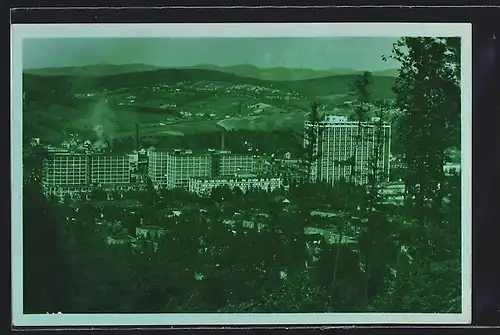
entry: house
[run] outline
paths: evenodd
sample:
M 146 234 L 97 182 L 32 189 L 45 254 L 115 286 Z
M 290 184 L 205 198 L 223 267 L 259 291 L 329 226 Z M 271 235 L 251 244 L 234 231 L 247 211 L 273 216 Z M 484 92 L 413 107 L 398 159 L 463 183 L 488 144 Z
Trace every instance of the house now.
M 134 237 L 126 235 L 122 235 L 124 236 L 111 236 L 107 238 L 107 244 L 110 245 L 119 245 L 130 244 L 136 241 L 136 240 Z
M 152 247 L 152 250 L 157 253 L 159 246 L 158 242 L 153 242 L 149 240 L 141 238 L 140 238 L 138 239 L 137 239 L 131 243 L 132 247 L 137 250 L 144 250 L 144 248 L 148 248 Z
M 344 215 L 344 213 L 336 211 L 320 210 L 312 210 L 311 212 L 311 216 L 317 216 L 325 218 L 339 217 L 343 217 Z
M 142 226 L 136 228 L 136 237 L 139 238 L 143 238 L 156 240 L 168 232 L 168 230 L 167 229 L 155 226 Z
M 342 235 L 335 233 L 330 230 L 321 228 L 311 227 L 307 227 L 303 230 L 305 235 L 311 235 L 315 236 L 319 235 L 323 236 L 325 242 L 329 244 L 349 244 L 356 243 L 356 239 L 352 236 Z

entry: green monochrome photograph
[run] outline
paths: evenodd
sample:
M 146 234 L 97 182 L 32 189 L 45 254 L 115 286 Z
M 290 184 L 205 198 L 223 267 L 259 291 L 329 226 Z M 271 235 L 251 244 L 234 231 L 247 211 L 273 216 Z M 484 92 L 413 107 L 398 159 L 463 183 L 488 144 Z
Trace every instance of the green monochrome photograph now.
M 471 191 L 471 26 L 462 24 L 186 24 L 142 25 L 136 24 L 74 25 L 64 28 L 53 25 L 14 26 L 12 42 L 12 161 L 13 315 L 20 325 L 164 324 L 381 323 L 469 322 L 471 310 Z

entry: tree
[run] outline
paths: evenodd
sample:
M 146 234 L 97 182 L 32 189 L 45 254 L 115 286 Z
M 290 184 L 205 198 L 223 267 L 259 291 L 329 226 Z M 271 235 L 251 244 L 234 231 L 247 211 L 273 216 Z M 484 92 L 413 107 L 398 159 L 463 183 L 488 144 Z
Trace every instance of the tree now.
M 68 277 L 70 270 L 70 265 L 65 255 L 68 240 L 63 233 L 65 226 L 69 224 L 61 207 L 56 201 L 46 199 L 42 192 L 42 188 L 39 180 L 34 180 L 23 186 L 23 260 L 24 296 L 23 307 L 25 313 L 39 313 L 63 311 L 70 307 L 68 297 L 72 294 L 71 281 Z
M 394 89 L 397 95 L 396 106 L 400 111 L 399 122 L 404 131 L 400 131 L 402 142 L 405 148 L 404 161 L 407 167 L 406 186 L 410 197 L 415 197 L 415 211 L 421 226 L 425 226 L 430 213 L 433 222 L 440 222 L 442 218 L 441 212 L 443 196 L 444 175 L 443 166 L 446 159 L 446 149 L 451 146 L 458 146 L 457 140 L 460 129 L 460 38 L 405 37 L 400 39 L 394 46 L 391 57 L 401 62 L 401 68 Z
M 317 163 L 320 156 L 320 149 L 322 141 L 322 129 L 321 122 L 323 121 L 323 117 L 318 112 L 318 107 L 316 102 L 313 102 L 309 116 L 309 122 L 306 126 L 306 130 L 304 133 L 304 146 L 302 162 L 304 176 L 302 181 L 318 182 L 321 175 L 319 170 L 321 165 Z
M 394 46 L 391 57 L 399 61 L 401 65 L 394 89 L 397 95 L 395 105 L 399 111 L 397 117 L 400 139 L 404 151 L 403 160 L 407 168 L 405 178 L 407 197 L 406 201 L 409 212 L 403 213 L 402 221 L 417 222 L 408 226 L 399 233 L 410 236 L 406 254 L 414 260 L 403 266 L 403 261 L 398 260 L 396 283 L 392 293 L 385 297 L 380 295 L 380 305 L 386 305 L 385 309 L 427 312 L 449 312 L 460 308 L 460 208 L 451 199 L 453 193 L 459 195 L 461 190 L 453 186 L 444 174 L 443 167 L 448 158 L 448 147 L 459 147 L 460 121 L 460 38 L 405 37 L 400 39 Z M 447 196 L 449 203 L 443 201 Z
M 100 187 L 96 186 L 97 187 L 93 187 L 91 191 L 91 199 L 95 201 L 103 201 L 107 200 L 107 195 L 105 191 L 105 190 Z
M 353 150 L 349 163 L 351 167 L 348 181 L 347 182 L 347 190 L 344 205 L 344 213 L 347 213 L 350 206 L 352 192 L 355 187 L 357 162 L 359 146 L 363 135 L 363 120 L 364 122 L 371 105 L 371 99 L 370 86 L 372 83 L 372 77 L 371 72 L 366 71 L 356 78 L 352 86 L 352 90 L 351 94 L 355 97 L 354 112 L 358 123 Z M 345 230 L 347 221 L 343 221 L 343 225 L 340 229 L 339 238 L 335 260 L 331 289 L 336 289 L 336 283 L 339 266 L 339 262 L 340 258 L 342 241 L 344 237 Z M 358 202 L 358 207 L 364 207 L 364 204 Z

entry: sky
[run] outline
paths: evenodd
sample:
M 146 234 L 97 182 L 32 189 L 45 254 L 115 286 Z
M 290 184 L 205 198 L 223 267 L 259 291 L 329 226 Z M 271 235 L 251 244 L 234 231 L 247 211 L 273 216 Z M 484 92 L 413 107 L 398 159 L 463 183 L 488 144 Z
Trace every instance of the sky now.
M 70 38 L 28 39 L 23 42 L 23 67 L 26 69 L 91 65 L 106 63 L 119 65 L 124 64 L 147 64 L 162 67 L 185 67 L 203 64 L 226 66 L 249 64 L 265 68 L 273 67 L 304 68 L 317 70 L 336 69 L 350 69 L 374 71 L 398 68 L 400 64 L 392 60 L 384 62 L 381 55 L 389 55 L 396 38 L 372 37 L 338 38 L 305 38 Z

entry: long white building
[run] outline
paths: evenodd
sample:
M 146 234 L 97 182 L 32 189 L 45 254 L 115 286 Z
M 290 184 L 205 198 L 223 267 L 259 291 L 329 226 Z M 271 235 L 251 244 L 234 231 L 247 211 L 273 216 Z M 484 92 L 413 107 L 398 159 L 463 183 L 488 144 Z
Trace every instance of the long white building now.
M 305 133 L 309 133 L 313 126 L 317 135 L 313 151 L 316 157 L 311 170 L 311 180 L 319 180 L 333 184 L 340 179 L 349 180 L 351 173 L 351 162 L 356 149 L 356 161 L 354 175 L 354 181 L 359 184 L 364 184 L 368 182 L 368 177 L 371 172 L 371 164 L 375 156 L 377 142 L 381 144 L 378 159 L 378 176 L 384 180 L 388 180 L 390 166 L 389 162 L 390 154 L 391 125 L 387 123 L 381 123 L 375 118 L 370 122 L 362 122 L 360 128 L 358 121 L 348 121 L 347 117 L 333 116 L 327 116 L 325 120 L 317 123 L 305 122 Z M 307 135 L 304 143 L 305 147 L 309 144 Z
M 283 186 L 282 178 L 278 177 L 273 177 L 259 176 L 251 174 L 243 174 L 245 175 L 233 176 L 223 176 L 208 178 L 199 177 L 197 178 L 189 178 L 189 191 L 201 195 L 209 194 L 214 188 L 226 186 L 232 189 L 238 187 L 244 192 L 250 189 L 259 189 L 267 191 L 272 191 Z

